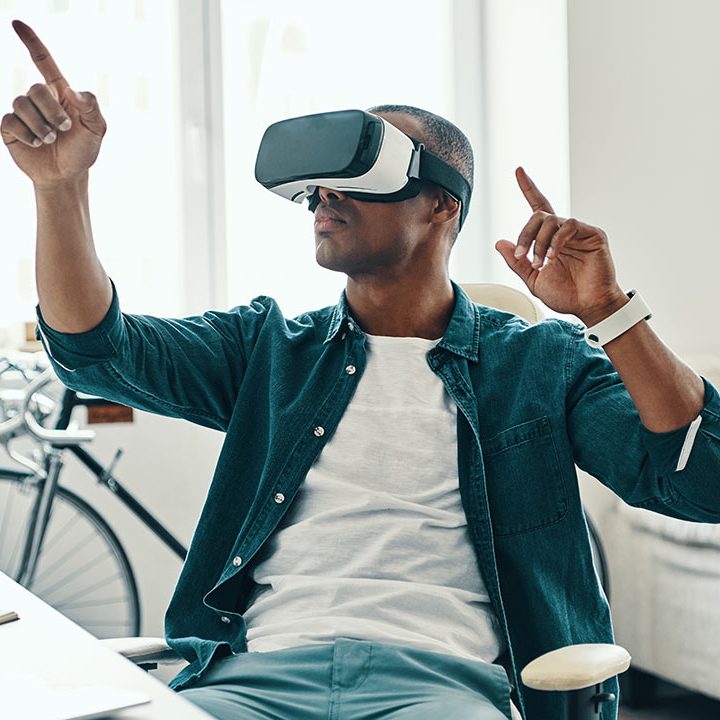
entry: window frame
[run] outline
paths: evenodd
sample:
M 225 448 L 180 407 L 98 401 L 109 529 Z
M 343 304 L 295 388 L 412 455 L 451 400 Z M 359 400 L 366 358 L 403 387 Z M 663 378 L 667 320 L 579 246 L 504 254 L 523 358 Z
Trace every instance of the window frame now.
M 180 67 L 180 101 L 183 175 L 182 182 L 183 218 L 183 263 L 182 294 L 186 314 L 198 313 L 210 307 L 223 308 L 227 305 L 225 202 L 225 165 L 223 111 L 223 78 L 220 0 L 184 0 L 178 4 L 178 60 Z

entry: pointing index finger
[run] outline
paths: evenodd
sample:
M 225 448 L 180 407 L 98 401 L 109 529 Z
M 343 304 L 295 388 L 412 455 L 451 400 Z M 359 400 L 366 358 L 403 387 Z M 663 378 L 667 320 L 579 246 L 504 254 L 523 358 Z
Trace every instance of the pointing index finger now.
M 518 167 L 515 174 L 519 186 L 533 211 L 538 211 L 538 210 L 552 214 L 556 214 L 550 203 L 540 191 L 522 167 Z
M 61 95 L 69 84 L 62 74 L 54 60 L 45 46 L 32 29 L 24 23 L 15 19 L 12 23 L 14 29 L 23 43 L 27 48 L 34 63 L 44 78 L 46 83 L 50 85 Z

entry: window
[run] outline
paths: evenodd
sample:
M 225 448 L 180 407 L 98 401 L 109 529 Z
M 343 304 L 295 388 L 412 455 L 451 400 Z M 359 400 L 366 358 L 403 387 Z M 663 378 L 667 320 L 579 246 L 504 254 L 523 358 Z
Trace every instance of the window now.
M 177 3 L 173 0 L 135 0 L 131 2 L 60 0 L 29 4 L 20 0 L 0 0 L 1 57 L 4 70 L 0 75 L 0 98 L 5 107 L 1 114 L 11 111 L 12 98 L 27 92 L 31 84 L 43 81 L 9 23 L 16 17 L 30 24 L 47 46 L 71 85 L 78 90 L 92 90 L 97 96 L 108 127 L 97 163 L 91 168 L 90 203 L 95 243 L 104 268 L 116 282 L 125 311 L 175 315 L 182 308 L 180 196 L 181 164 L 178 101 Z M 33 319 L 36 296 L 34 273 L 35 227 L 35 205 L 31 182 L 14 164 L 4 147 L 0 168 L 3 207 L 0 223 L 3 280 L 0 284 L 0 327 Z

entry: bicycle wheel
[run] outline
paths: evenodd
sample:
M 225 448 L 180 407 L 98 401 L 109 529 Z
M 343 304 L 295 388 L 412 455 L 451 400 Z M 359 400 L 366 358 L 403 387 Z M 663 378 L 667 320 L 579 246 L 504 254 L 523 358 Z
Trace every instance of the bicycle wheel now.
M 28 589 L 34 594 L 98 638 L 134 636 L 139 635 L 140 617 L 139 599 L 135 579 L 127 557 L 115 534 L 100 515 L 85 501 L 69 490 L 58 486 L 54 499 L 34 578 Z M 23 472 L 4 476 L 0 470 L 0 570 L 14 579 L 18 579 L 27 524 L 41 486 L 38 482 L 22 482 L 29 477 Z

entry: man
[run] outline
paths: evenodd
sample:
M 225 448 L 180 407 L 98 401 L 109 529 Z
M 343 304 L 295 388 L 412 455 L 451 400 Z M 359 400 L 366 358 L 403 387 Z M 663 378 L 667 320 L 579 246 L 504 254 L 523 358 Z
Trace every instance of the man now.
M 542 652 L 577 642 L 612 642 L 609 609 L 594 574 L 575 474 L 575 462 L 633 504 L 692 521 L 720 522 L 720 485 L 712 479 L 720 461 L 720 399 L 715 389 L 676 358 L 643 319 L 617 329 L 618 311 L 632 303 L 617 285 L 605 233 L 577 220 L 560 218 L 521 168 L 516 177 L 534 212 L 515 244 L 503 239 L 495 246 L 533 294 L 557 312 L 572 313 L 595 332 L 604 348 L 590 347 L 578 325 L 552 320 L 531 326 L 508 314 L 473 304 L 448 275 L 447 260 L 462 218 L 463 204 L 437 184 L 425 183 L 417 196 L 393 203 L 360 200 L 345 192 L 319 186 L 314 218 L 317 262 L 349 276 L 340 304 L 287 320 L 271 298 L 257 297 L 250 305 L 179 320 L 120 314 L 118 296 L 94 252 L 87 202 L 88 169 L 96 159 L 106 125 L 92 94 L 75 95 L 33 30 L 17 21 L 14 26 L 46 81 L 19 98 L 2 121 L 2 137 L 16 163 L 34 181 L 38 212 L 38 331 L 61 379 L 71 387 L 227 432 L 215 475 L 166 619 L 167 639 L 189 662 L 170 685 L 217 717 L 346 718 L 509 718 L 511 698 L 529 720 L 566 717 L 565 699 L 523 687 L 518 670 Z M 387 106 L 372 110 L 472 180 L 470 145 L 451 123 L 416 108 Z M 617 717 L 615 702 L 604 705 L 602 720 Z

